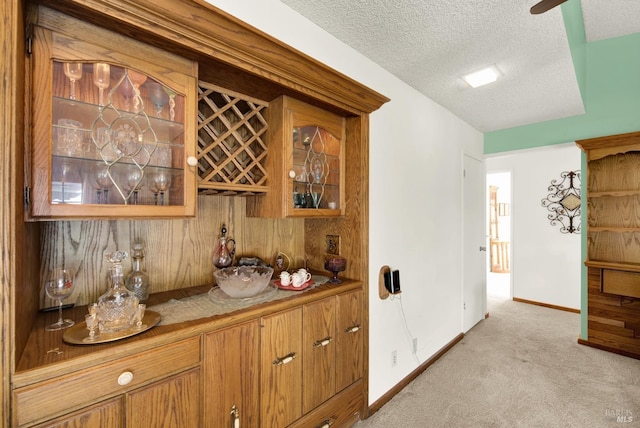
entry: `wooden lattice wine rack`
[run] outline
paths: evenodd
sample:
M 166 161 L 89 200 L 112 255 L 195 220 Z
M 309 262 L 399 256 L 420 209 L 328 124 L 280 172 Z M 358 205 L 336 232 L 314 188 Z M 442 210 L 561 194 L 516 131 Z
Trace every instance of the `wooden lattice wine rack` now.
M 198 170 L 199 176 L 198 189 L 201 194 L 219 193 L 233 195 L 251 195 L 267 192 L 267 173 L 264 167 L 264 163 L 267 153 L 266 137 L 268 125 L 265 115 L 269 103 L 235 93 L 212 84 L 200 81 L 198 87 Z

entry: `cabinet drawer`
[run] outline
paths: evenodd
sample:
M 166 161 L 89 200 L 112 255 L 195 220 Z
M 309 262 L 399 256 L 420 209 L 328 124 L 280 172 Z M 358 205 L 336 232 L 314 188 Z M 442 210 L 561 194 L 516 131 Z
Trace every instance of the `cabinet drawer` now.
M 67 428 L 100 427 L 119 428 L 123 427 L 123 410 L 122 397 L 115 397 L 80 410 L 74 413 L 62 416 L 54 420 L 50 420 L 42 424 L 37 425 L 33 428 Z
M 47 418 L 76 409 L 101 399 L 128 391 L 151 381 L 199 364 L 200 360 L 200 336 L 147 351 L 118 360 L 93 367 L 33 385 L 14 390 L 15 421 L 18 426 Z M 126 379 L 129 372 L 131 379 Z
M 336 395 L 309 413 L 288 426 L 288 428 L 306 428 L 335 427 L 346 427 L 351 426 L 361 419 L 361 413 L 364 401 L 363 394 L 363 386 L 362 381 L 358 381 L 340 393 Z
M 602 276 L 602 292 L 635 298 L 640 298 L 640 273 L 603 269 Z

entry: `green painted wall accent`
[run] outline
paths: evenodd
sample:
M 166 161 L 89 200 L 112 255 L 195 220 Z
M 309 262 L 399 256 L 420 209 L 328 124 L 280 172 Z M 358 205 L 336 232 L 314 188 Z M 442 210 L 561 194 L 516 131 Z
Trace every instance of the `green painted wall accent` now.
M 580 324 L 580 338 L 587 340 L 588 338 L 588 271 L 584 263 L 581 266 L 581 301 Z M 585 260 L 587 256 L 587 232 L 586 234 L 588 216 L 587 215 L 587 205 L 583 204 L 581 207 L 581 260 Z M 587 201 L 587 186 L 586 184 L 588 179 L 587 170 L 587 164 L 586 155 L 582 152 L 581 161 L 581 201 Z
M 581 139 L 630 132 L 640 130 L 640 34 L 636 34 L 589 43 L 585 41 L 582 17 L 579 1 L 573 0 L 562 5 L 562 10 L 578 82 L 585 106 L 586 113 L 582 115 L 489 132 L 484 135 L 484 153 L 489 154 L 570 142 Z

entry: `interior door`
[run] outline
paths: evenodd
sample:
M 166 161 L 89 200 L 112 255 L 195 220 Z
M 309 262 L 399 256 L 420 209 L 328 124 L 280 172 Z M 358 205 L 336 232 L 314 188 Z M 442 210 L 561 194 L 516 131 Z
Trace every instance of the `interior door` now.
M 482 319 L 486 311 L 486 243 L 485 220 L 485 175 L 484 162 L 464 154 L 463 217 L 463 328 L 465 333 Z

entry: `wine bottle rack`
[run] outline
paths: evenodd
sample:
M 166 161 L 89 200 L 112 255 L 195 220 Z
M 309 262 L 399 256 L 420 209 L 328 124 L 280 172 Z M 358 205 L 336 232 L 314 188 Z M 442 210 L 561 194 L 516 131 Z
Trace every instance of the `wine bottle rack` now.
M 249 195 L 266 193 L 267 172 L 264 167 L 267 150 L 266 138 L 268 125 L 265 115 L 269 103 L 241 95 L 209 83 L 200 81 L 198 87 L 198 172 L 199 178 L 198 189 L 201 194 L 219 193 L 233 195 Z

